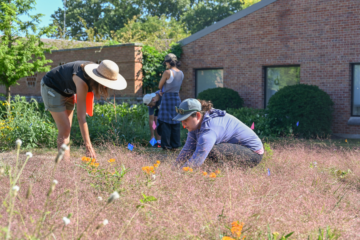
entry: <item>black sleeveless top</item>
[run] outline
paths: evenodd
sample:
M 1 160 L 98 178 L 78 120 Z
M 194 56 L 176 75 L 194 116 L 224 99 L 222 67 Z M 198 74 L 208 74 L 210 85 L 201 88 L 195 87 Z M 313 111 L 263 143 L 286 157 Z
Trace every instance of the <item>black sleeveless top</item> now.
M 84 78 L 84 73 L 80 65 L 89 62 L 87 61 L 76 61 L 74 62 L 70 62 L 52 69 L 44 76 L 43 80 L 44 84 L 53 89 L 60 94 L 66 97 L 70 97 L 76 94 L 76 86 L 73 80 L 73 75 L 76 75 L 84 81 L 88 86 L 90 92 L 91 90 L 89 85 L 89 81 Z

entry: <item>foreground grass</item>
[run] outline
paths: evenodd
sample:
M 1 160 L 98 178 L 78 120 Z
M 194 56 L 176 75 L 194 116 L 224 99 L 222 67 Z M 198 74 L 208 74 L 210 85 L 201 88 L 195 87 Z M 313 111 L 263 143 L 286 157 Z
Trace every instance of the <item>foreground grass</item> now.
M 203 169 L 192 172 L 171 172 L 171 164 L 178 154 L 140 148 L 135 152 L 115 146 L 103 146 L 98 151 L 98 168 L 87 167 L 81 159 L 83 151 L 72 147 L 72 163 L 60 162 L 54 178 L 59 182 L 50 198 L 40 236 L 41 239 L 75 239 L 80 236 L 96 212 L 104 206 L 109 195 L 115 190 L 120 193 L 120 199 L 104 207 L 81 239 L 220 239 L 224 236 L 231 236 L 229 228 L 233 221 L 244 222 L 243 234 L 249 239 L 267 239 L 268 229 L 281 235 L 294 232 L 290 239 L 318 239 L 319 229 L 331 228 L 332 239 L 360 239 L 360 211 L 360 152 L 354 141 L 350 148 L 339 140 L 339 144 L 329 143 L 324 144 L 294 141 L 272 143 L 273 155 L 268 153 L 260 165 L 252 169 L 244 170 L 235 167 L 207 165 Z M 34 157 L 30 159 L 18 183 L 20 190 L 17 196 L 12 223 L 11 239 L 30 239 L 36 227 L 36 222 L 43 212 L 47 192 L 51 185 L 51 172 L 54 166 L 55 150 L 43 150 L 33 151 Z M 0 180 L 0 199 L 3 204 L 0 209 L 1 239 L 5 236 L 8 223 L 8 207 L 9 178 L 6 170 Z M 15 167 L 15 152 L 0 153 L 0 164 L 8 170 L 10 166 Z M 141 167 L 154 165 L 158 159 L 162 163 L 155 170 L 154 177 L 143 172 Z M 214 172 L 220 170 L 216 178 L 212 179 L 203 175 L 201 171 Z M 71 221 L 69 225 L 64 226 L 62 220 L 67 215 Z M 29 185 L 33 186 L 31 193 L 26 200 Z M 105 218 L 110 222 L 105 226 L 100 225 Z M 112 158 L 116 159 L 114 163 L 107 162 Z

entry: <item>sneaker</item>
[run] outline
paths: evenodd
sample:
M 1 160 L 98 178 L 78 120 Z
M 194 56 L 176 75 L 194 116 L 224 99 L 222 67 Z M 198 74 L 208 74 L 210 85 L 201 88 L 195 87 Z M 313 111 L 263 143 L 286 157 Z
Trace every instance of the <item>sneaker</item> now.
M 157 144 L 153 144 L 155 145 L 151 147 L 155 148 L 161 148 L 161 145 L 159 143 L 155 143 Z

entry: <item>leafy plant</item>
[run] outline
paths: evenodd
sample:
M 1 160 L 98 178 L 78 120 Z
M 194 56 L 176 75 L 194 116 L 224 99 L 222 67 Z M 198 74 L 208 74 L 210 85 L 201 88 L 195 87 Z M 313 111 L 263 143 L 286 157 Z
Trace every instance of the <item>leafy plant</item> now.
M 177 57 L 179 61 L 182 53 L 182 47 L 178 44 L 172 44 L 170 49 L 166 51 L 159 51 L 152 47 L 147 45 L 143 46 L 142 50 L 143 56 L 142 62 L 143 66 L 142 65 L 143 79 L 143 88 L 146 93 L 155 91 L 159 88 L 157 88 L 163 72 L 166 70 L 164 65 L 162 64 L 166 55 L 169 53 L 174 53 Z
M 302 84 L 297 84 L 299 85 L 287 86 L 281 89 L 270 98 L 267 108 L 268 117 L 269 117 L 270 128 L 277 130 L 279 135 L 284 135 L 293 134 L 296 136 L 308 138 L 327 137 L 331 132 L 332 116 L 334 104 L 329 95 L 317 86 Z
M 235 90 L 227 88 L 211 88 L 213 89 L 208 89 L 198 94 L 198 99 L 209 101 L 213 102 L 214 108 L 215 108 L 224 110 L 228 108 L 238 109 L 243 107 L 244 100 L 243 102 L 243 100 L 240 96 Z

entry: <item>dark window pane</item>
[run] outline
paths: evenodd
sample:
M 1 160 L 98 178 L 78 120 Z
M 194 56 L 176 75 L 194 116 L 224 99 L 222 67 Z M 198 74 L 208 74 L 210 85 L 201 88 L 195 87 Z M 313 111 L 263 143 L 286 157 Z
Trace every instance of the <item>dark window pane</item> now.
M 353 106 L 352 115 L 359 116 L 360 116 L 360 65 L 355 65 L 354 68 L 354 77 L 353 82 L 354 80 L 353 89 Z
M 207 69 L 205 70 L 196 70 L 196 96 L 203 91 L 212 88 L 223 87 L 223 69 Z
M 267 104 L 269 100 L 277 91 L 286 86 L 298 84 L 300 83 L 300 67 L 296 66 L 291 66 L 293 67 L 267 67 L 266 70 L 266 104 Z

